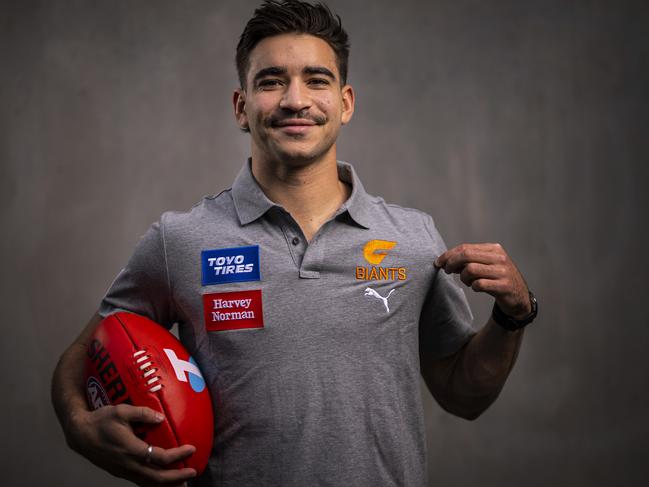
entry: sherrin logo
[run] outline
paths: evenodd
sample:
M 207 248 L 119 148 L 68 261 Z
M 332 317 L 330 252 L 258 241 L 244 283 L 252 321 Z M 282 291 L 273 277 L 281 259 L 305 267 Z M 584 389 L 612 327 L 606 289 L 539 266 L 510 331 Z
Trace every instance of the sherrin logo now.
M 99 380 L 92 378 L 88 379 L 86 386 L 90 404 L 115 404 L 121 402 L 130 404 L 131 402 L 126 386 L 119 373 L 116 366 L 107 350 L 100 340 L 95 338 L 88 347 L 87 356 L 96 371 L 96 376 Z
M 363 255 L 366 261 L 373 265 L 369 267 L 361 266 L 356 266 L 356 280 L 407 280 L 407 271 L 405 267 L 385 267 L 379 266 L 388 255 L 390 251 L 398 244 L 394 241 L 381 240 L 375 239 L 367 242 L 363 248 Z
M 201 254 L 202 274 L 202 286 L 232 282 L 255 281 L 260 280 L 259 259 L 259 246 L 252 246 L 207 250 L 203 250 Z

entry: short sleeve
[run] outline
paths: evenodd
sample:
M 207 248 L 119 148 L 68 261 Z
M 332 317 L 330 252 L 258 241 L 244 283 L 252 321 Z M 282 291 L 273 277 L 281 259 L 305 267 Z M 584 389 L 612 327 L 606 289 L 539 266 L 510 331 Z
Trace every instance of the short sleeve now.
M 139 242 L 127 264 L 119 273 L 109 288 L 100 305 L 99 314 L 104 317 L 119 311 L 127 311 L 145 316 L 167 328 L 171 328 L 176 320 L 171 297 L 163 232 L 161 224 L 156 222 L 149 229 Z
M 453 276 L 435 268 L 433 277 L 423 305 L 419 324 L 420 350 L 432 358 L 441 358 L 452 354 L 459 350 L 475 333 L 472 327 L 473 316 L 463 290 L 453 277 Z M 433 243 L 436 253 L 435 258 L 446 250 L 446 246 L 429 216 L 426 226 L 433 239 Z

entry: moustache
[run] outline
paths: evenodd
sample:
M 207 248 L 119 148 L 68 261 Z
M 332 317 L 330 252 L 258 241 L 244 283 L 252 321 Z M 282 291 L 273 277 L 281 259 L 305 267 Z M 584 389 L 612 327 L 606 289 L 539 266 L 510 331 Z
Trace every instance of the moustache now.
M 298 119 L 311 121 L 317 125 L 324 125 L 327 121 L 327 117 L 323 115 L 313 115 L 306 113 L 297 113 L 291 116 L 286 116 L 286 114 L 277 114 L 270 116 L 267 120 L 267 125 L 272 127 L 277 126 L 288 123 L 292 120 Z

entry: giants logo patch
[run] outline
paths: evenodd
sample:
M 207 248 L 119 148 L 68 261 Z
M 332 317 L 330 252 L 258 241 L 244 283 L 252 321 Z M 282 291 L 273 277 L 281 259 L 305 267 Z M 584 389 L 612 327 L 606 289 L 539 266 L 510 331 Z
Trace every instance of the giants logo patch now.
M 207 294 L 203 295 L 204 318 L 207 331 L 217 331 L 241 329 L 263 328 L 263 316 L 261 290 L 250 290 L 248 291 L 242 291 Z
M 375 240 L 371 240 L 366 243 L 363 249 L 363 254 L 365 259 L 371 264 L 375 265 L 379 265 L 387 255 L 389 250 L 393 248 L 397 243 L 393 241 Z
M 201 252 L 202 275 L 202 286 L 232 282 L 256 281 L 260 280 L 259 259 L 259 245 L 241 247 L 209 250 L 205 250 Z
M 407 271 L 405 267 L 395 267 L 379 266 L 388 255 L 390 250 L 396 246 L 398 242 L 382 240 L 369 240 L 363 248 L 363 255 L 365 259 L 372 266 L 357 266 L 355 276 L 357 280 L 373 281 L 374 280 L 407 280 Z

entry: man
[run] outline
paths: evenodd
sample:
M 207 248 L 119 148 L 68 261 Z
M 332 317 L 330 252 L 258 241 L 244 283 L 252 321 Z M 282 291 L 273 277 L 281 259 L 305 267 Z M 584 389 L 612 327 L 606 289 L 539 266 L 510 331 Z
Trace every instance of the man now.
M 102 301 L 100 309 L 60 361 L 53 378 L 53 401 L 70 446 L 107 471 L 142 484 L 177 485 L 196 476 L 191 468 L 168 470 L 163 467 L 194 453 L 191 444 L 167 450 L 143 443 L 131 430 L 132 422 L 159 423 L 163 417 L 146 408 L 124 405 L 88 410 L 81 382 L 81 365 L 88 338 L 101 318 L 121 309 L 142 314 L 167 327 L 178 322 L 180 337 L 202 369 L 216 408 L 215 445 L 209 465 L 195 485 L 259 486 L 378 485 L 420 486 L 426 484 L 425 441 L 419 383 L 420 372 L 438 403 L 449 412 L 473 420 L 494 401 L 514 363 L 526 324 L 535 316 L 535 302 L 516 267 L 499 244 L 464 244 L 447 251 L 429 215 L 392 205 L 366 193 L 352 167 L 336 160 L 336 140 L 341 126 L 350 121 L 354 111 L 354 90 L 346 83 L 349 42 L 339 20 L 325 6 L 291 1 L 265 3 L 247 24 L 236 51 L 241 86 L 233 95 L 236 123 L 251 135 L 251 156 L 229 190 L 207 198 L 187 213 L 166 213 L 148 231 Z M 463 293 L 449 274 L 454 272 L 475 291 L 488 293 L 495 297 L 494 314 L 476 334 L 470 326 L 472 317 Z M 250 322 L 242 323 L 243 312 L 222 313 L 217 304 L 247 292 L 258 312 Z M 226 268 L 227 259 L 239 259 L 241 267 Z

